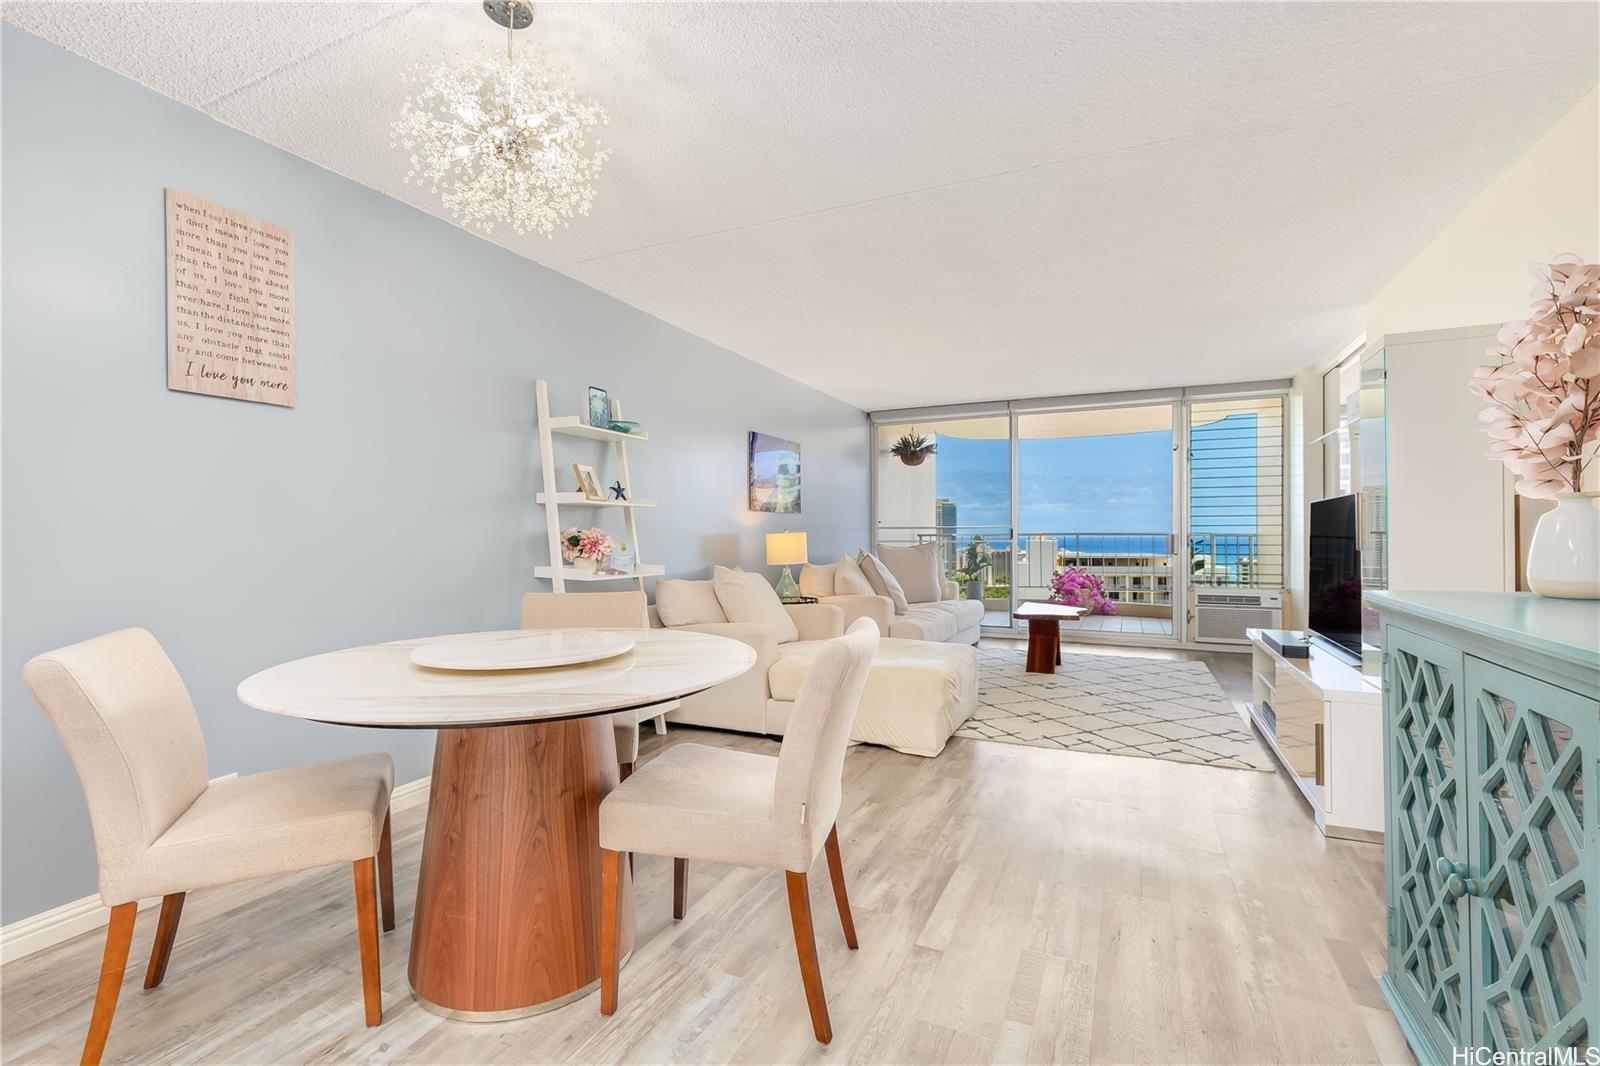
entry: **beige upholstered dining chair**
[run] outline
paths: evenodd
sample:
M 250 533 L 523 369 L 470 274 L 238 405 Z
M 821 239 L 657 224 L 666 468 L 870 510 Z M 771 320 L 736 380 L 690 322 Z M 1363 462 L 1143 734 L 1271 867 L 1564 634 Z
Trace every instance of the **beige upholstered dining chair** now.
M 567 593 L 528 593 L 523 596 L 521 628 L 526 629 L 569 628 L 610 628 L 649 629 L 648 603 L 644 591 L 581 594 Z M 639 751 L 639 718 L 653 716 L 649 709 L 638 711 L 625 711 L 612 716 L 617 754 L 623 780 L 631 776 Z
M 825 850 L 845 939 L 851 950 L 858 946 L 846 890 L 835 822 L 842 802 L 842 768 L 851 730 L 878 640 L 877 626 L 862 618 L 843 637 L 831 641 L 817 654 L 802 683 L 777 757 L 689 743 L 672 746 L 648 762 L 605 798 L 600 807 L 600 840 L 602 849 L 601 1012 L 613 1014 L 618 998 L 618 946 L 621 852 L 674 856 L 674 919 L 685 914 L 687 859 L 784 869 L 797 954 L 814 1032 L 819 1042 L 830 1043 L 832 1035 L 815 944 L 806 876 L 819 852 Z
M 26 683 L 61 736 L 85 791 L 96 847 L 101 898 L 111 909 L 104 958 L 82 1062 L 99 1063 L 115 1012 L 140 899 L 163 897 L 144 988 L 156 988 L 165 975 L 187 891 L 341 862 L 352 862 L 366 1025 L 382 1020 L 377 926 L 380 896 L 384 930 L 395 928 L 389 809 L 394 770 L 388 754 L 377 754 L 208 782 L 206 749 L 195 710 L 179 674 L 154 637 L 144 629 L 125 629 L 36 656 L 22 669 Z

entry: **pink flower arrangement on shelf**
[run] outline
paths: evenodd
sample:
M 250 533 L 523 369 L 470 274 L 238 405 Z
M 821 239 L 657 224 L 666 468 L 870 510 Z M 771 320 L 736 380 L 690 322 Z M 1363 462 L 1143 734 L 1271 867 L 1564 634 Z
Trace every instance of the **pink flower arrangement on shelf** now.
M 1585 455 L 1586 446 L 1600 440 L 1600 264 L 1586 264 L 1576 255 L 1563 255 L 1551 264 L 1533 264 L 1529 271 L 1539 280 L 1532 289 L 1531 318 L 1506 324 L 1497 335 L 1498 344 L 1487 352 L 1495 361 L 1476 368 L 1470 389 L 1489 403 L 1480 416 L 1491 442 L 1489 455 L 1505 464 L 1516 477 L 1516 493 L 1527 497 L 1550 498 L 1582 491 L 1583 470 L 1594 454 Z
M 1116 614 L 1116 605 L 1106 594 L 1102 580 L 1085 569 L 1078 567 L 1068 567 L 1063 570 L 1055 570 L 1050 581 L 1051 594 L 1048 602 L 1085 608 L 1088 613 Z
M 598 527 L 584 530 L 574 527 L 563 531 L 561 535 L 561 549 L 563 560 L 569 564 L 583 562 L 592 565 L 595 570 L 603 569 L 605 562 L 614 552 L 615 548 L 611 537 L 606 531 Z

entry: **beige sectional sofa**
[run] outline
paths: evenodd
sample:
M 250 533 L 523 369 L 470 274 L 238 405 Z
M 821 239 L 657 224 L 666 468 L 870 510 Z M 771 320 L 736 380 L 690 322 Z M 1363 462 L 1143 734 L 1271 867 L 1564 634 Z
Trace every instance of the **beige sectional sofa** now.
M 725 636 L 744 642 L 756 650 L 757 663 L 748 673 L 705 692 L 682 699 L 680 708 L 666 715 L 669 722 L 781 736 L 809 664 L 826 641 L 841 635 L 847 626 L 846 605 L 859 611 L 849 617 L 880 617 L 879 603 L 781 605 L 793 632 L 778 619 L 730 621 L 717 600 L 712 581 L 660 581 L 657 587 L 657 603 L 650 608 L 651 624 Z M 851 736 L 853 742 L 878 744 L 911 754 L 932 757 L 941 753 L 949 736 L 975 711 L 977 692 L 976 649 L 966 645 L 892 638 L 881 639 Z
M 818 597 L 819 603 L 837 606 L 843 611 L 846 627 L 857 617 L 871 617 L 878 623 L 880 631 L 894 638 L 975 645 L 979 639 L 985 609 L 981 601 L 958 599 L 955 583 L 945 581 L 946 598 L 933 602 L 908 604 L 905 614 L 897 615 L 890 597 L 874 595 L 835 595 Z
M 856 557 L 842 556 L 834 564 L 809 564 L 801 571 L 800 592 L 843 609 L 847 626 L 857 617 L 872 617 L 886 636 L 903 639 L 975 645 L 979 640 L 984 610 L 982 601 L 958 599 L 957 585 L 942 576 L 937 545 L 931 543 L 910 548 L 880 547 L 875 555 L 863 552 Z

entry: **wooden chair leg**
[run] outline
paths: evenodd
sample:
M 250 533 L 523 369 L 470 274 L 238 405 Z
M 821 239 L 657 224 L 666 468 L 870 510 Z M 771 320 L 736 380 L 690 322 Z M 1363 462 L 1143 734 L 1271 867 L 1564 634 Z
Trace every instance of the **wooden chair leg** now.
M 382 830 L 377 862 L 383 931 L 387 932 L 395 930 L 395 912 L 390 815 L 386 813 Z
M 836 823 L 826 839 L 825 850 L 833 889 L 846 943 L 850 949 L 855 950 L 859 947 L 851 910 L 848 898 L 837 834 Z
M 618 970 L 619 911 L 621 889 L 620 852 L 602 849 L 602 886 L 600 937 L 600 975 L 601 987 L 600 1008 L 602 1015 L 611 1015 L 616 1011 L 619 979 Z
M 815 943 L 806 874 L 785 870 L 789 907 L 802 979 L 816 1039 L 823 1044 L 831 1043 L 832 1034 Z
M 148 990 L 158 987 L 164 978 L 179 924 L 186 893 L 172 893 L 163 897 L 157 928 L 143 987 Z
M 686 912 L 687 882 L 687 861 L 683 858 L 674 858 L 673 905 L 673 919 L 682 921 Z
M 81 1058 L 82 1066 L 96 1066 L 101 1060 L 115 1011 L 126 966 L 138 907 L 137 900 L 114 906 L 111 911 L 101 971 L 89 1028 Z
M 378 932 L 378 906 L 375 888 L 375 858 L 366 858 L 353 862 L 353 871 L 359 943 L 365 1022 L 368 1027 L 380 1025 L 382 1018 L 381 993 L 381 977 Z

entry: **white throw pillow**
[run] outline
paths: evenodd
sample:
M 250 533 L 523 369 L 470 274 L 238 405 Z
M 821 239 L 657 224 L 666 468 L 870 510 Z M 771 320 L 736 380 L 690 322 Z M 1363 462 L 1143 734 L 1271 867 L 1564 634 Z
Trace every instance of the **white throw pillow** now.
M 798 629 L 773 588 L 760 574 L 716 566 L 712 581 L 719 602 L 729 621 L 739 623 L 753 623 L 767 625 L 775 629 L 779 644 L 799 640 Z
M 848 555 L 841 555 L 836 564 L 835 584 L 832 594 L 839 595 L 873 595 L 877 594 L 856 559 Z
M 907 614 L 909 603 L 902 587 L 892 572 L 873 554 L 863 550 L 856 559 L 876 594 L 890 597 L 897 616 Z
M 798 582 L 801 596 L 820 598 L 834 595 L 837 564 L 807 564 L 802 570 Z
M 658 579 L 655 588 L 656 605 L 662 624 L 668 627 L 700 624 L 723 623 L 729 620 L 721 605 L 711 580 Z
M 913 604 L 937 602 L 941 599 L 943 570 L 939 544 L 933 540 L 918 545 L 907 547 L 878 546 L 876 556 L 898 581 L 908 602 Z

